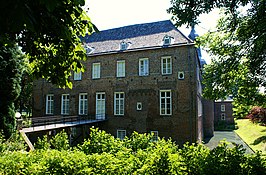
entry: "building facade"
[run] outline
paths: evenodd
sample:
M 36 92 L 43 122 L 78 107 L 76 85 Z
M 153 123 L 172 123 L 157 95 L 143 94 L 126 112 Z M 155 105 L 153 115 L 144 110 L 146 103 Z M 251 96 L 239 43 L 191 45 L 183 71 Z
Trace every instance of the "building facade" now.
M 234 123 L 233 111 L 233 107 L 232 103 L 233 101 L 232 99 L 228 97 L 228 98 L 223 100 L 219 100 L 215 101 L 214 116 L 214 123 L 215 127 L 216 127 L 222 124 L 229 125 L 235 124 Z
M 85 72 L 73 73 L 72 81 L 73 85 L 73 89 L 61 89 L 41 79 L 34 82 L 33 95 L 34 100 L 33 113 L 33 117 L 42 116 L 52 116 L 56 115 L 69 116 L 80 116 L 84 115 L 93 116 L 97 119 L 108 119 L 98 126 L 102 129 L 121 139 L 135 131 L 142 133 L 152 133 L 156 136 L 167 138 L 171 138 L 179 144 L 182 144 L 188 141 L 193 142 L 201 141 L 204 134 L 203 124 L 204 118 L 202 110 L 201 84 L 200 77 L 200 62 L 193 41 L 189 39 L 178 30 L 174 26 L 170 21 L 160 21 L 158 22 L 134 25 L 113 29 L 107 30 L 95 33 L 82 39 L 88 54 L 88 59 L 84 64 L 86 68 Z

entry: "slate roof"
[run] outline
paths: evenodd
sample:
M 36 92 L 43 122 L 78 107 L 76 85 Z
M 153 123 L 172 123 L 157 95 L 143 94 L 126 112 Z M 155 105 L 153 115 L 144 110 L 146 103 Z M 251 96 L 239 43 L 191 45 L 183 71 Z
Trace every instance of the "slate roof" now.
M 120 43 L 124 42 L 128 44 L 128 48 L 123 51 L 130 51 L 146 49 L 150 49 L 166 47 L 170 47 L 181 45 L 193 44 L 193 41 L 188 38 L 184 35 L 177 29 L 175 27 L 170 20 L 148 23 L 132 25 L 113 29 L 105 30 L 85 36 L 82 40 L 84 42 L 92 49 L 91 55 L 106 54 L 111 53 L 122 52 L 120 49 Z M 163 46 L 163 38 L 167 35 L 171 37 L 171 44 L 168 46 Z

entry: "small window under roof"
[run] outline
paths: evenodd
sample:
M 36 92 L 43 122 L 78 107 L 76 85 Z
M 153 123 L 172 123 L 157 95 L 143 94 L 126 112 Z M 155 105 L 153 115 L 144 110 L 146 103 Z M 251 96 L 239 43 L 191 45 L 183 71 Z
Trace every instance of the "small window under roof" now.
M 94 50 L 95 49 L 91 47 L 86 44 L 85 43 L 84 47 L 86 51 L 87 56 L 88 55 L 91 54 Z
M 123 40 L 120 44 L 120 50 L 126 50 L 128 46 L 129 45 L 125 42 Z
M 163 45 L 170 45 L 171 43 L 171 37 L 167 35 L 166 36 L 165 35 L 163 39 L 164 43 Z

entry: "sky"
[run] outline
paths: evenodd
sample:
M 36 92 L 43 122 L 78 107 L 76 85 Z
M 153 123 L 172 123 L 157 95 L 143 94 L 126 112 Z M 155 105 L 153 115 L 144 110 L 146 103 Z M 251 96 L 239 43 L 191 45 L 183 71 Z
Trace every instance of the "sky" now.
M 120 27 L 137 24 L 167 20 L 171 20 L 171 14 L 169 14 L 165 11 L 171 6 L 170 0 L 86 0 L 85 8 L 89 10 L 87 12 L 92 22 L 96 25 L 99 30 L 103 30 Z M 209 30 L 211 31 L 215 29 L 216 24 L 219 14 L 218 10 L 214 10 L 211 14 L 205 14 L 200 16 L 201 23 L 195 27 L 197 34 L 202 35 Z M 187 36 L 190 32 L 191 29 L 186 28 L 186 26 L 182 26 L 178 28 L 181 32 Z M 205 62 L 210 63 L 210 58 L 208 54 L 204 51 L 202 51 L 202 57 L 207 61 Z

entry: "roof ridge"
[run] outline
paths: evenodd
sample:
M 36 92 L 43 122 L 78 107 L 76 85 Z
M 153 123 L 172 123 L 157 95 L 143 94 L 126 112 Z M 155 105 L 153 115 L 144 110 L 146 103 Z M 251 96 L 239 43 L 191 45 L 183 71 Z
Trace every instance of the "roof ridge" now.
M 121 28 L 125 28 L 129 27 L 138 26 L 144 25 L 153 24 L 165 22 L 169 22 L 173 24 L 171 21 L 172 20 L 167 19 L 167 20 L 156 21 L 152 22 L 141 23 L 131 24 L 123 26 L 113 28 L 101 30 L 99 31 L 102 32 L 112 30 L 116 30 Z

